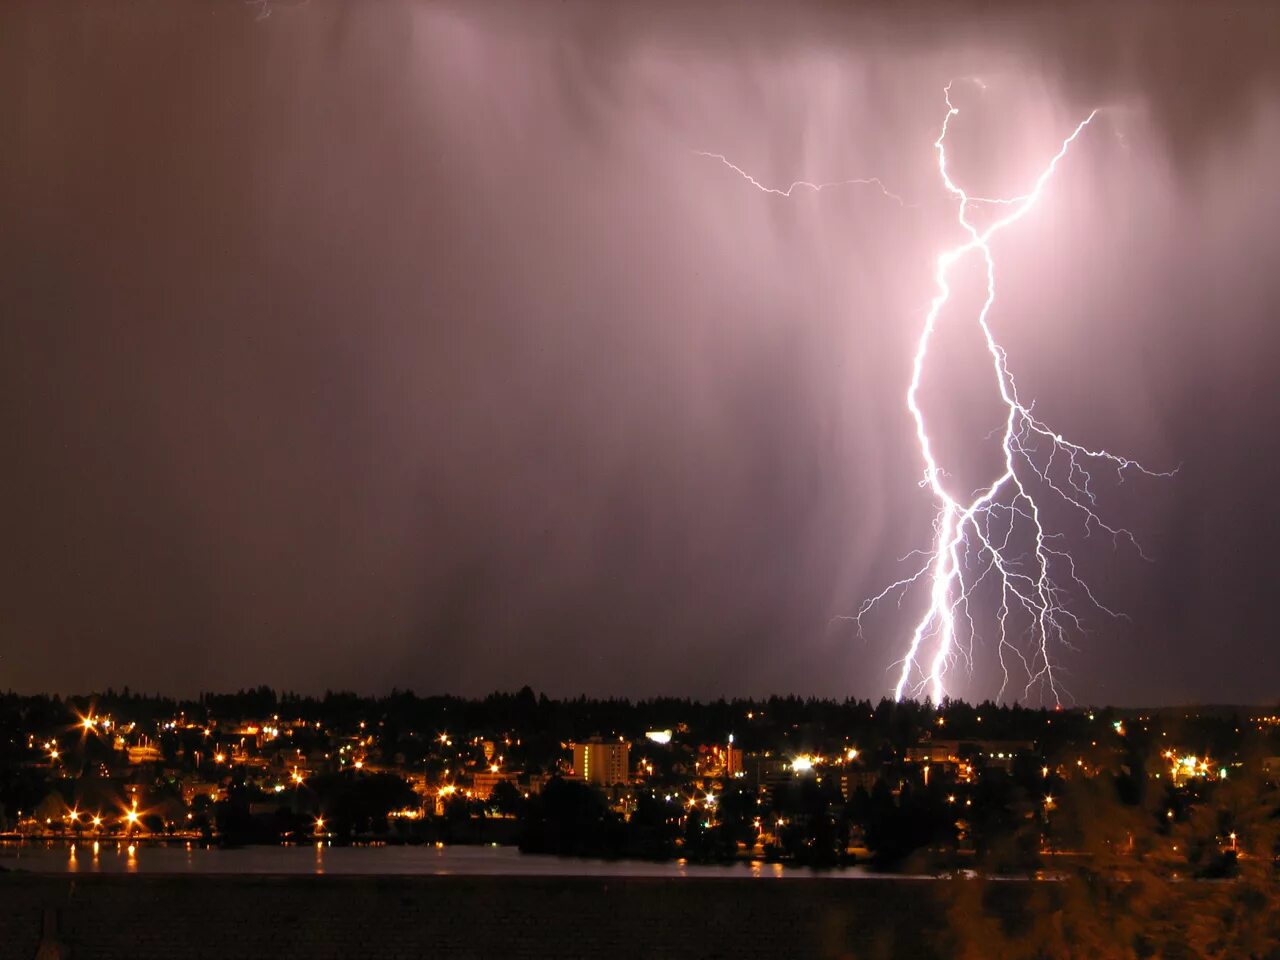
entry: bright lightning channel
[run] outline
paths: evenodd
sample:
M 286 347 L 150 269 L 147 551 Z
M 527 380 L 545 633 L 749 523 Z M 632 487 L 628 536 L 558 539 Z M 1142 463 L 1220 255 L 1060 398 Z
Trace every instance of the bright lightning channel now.
M 1119 480 L 1132 470 L 1152 477 L 1173 475 L 1149 470 L 1133 459 L 1078 444 L 1049 427 L 1021 400 L 1005 354 L 987 322 L 996 297 L 995 261 L 990 242 L 994 236 L 1022 219 L 1036 205 L 1065 155 L 1098 114 L 1096 109 L 1077 124 L 1025 193 L 1009 197 L 972 196 L 951 177 L 945 141 L 959 109 L 951 102 L 951 83 L 943 89 L 947 111 L 934 146 L 940 179 L 956 205 L 956 219 L 967 240 L 937 256 L 934 273 L 935 289 L 915 351 L 906 401 L 925 468 L 920 486 L 929 488 L 937 508 L 931 548 L 912 554 L 924 558 L 918 569 L 864 602 L 853 619 L 858 622 L 884 599 L 919 585 L 927 588 L 928 605 L 914 625 L 904 656 L 896 664 L 895 698 L 929 696 L 938 703 L 946 696 L 945 676 L 960 658 L 972 669 L 976 625 L 969 603 L 977 586 L 994 575 L 1000 598 L 995 614 L 998 658 L 1003 677 L 998 696 L 1002 698 L 1011 681 L 1011 664 L 1025 676 L 1024 697 L 1038 689 L 1060 704 L 1064 695 L 1053 656 L 1054 645 L 1070 647 L 1067 630 L 1083 630 L 1082 620 L 1065 605 L 1067 592 L 1059 580 L 1068 581 L 1098 609 L 1113 617 L 1122 616 L 1101 603 L 1076 571 L 1075 562 L 1045 527 L 1041 505 L 1029 486 L 1035 482 L 1079 513 L 1086 535 L 1097 529 L 1142 551 L 1131 531 L 1105 523 L 1097 513 L 1091 470 L 1103 466 L 1114 470 Z M 972 254 L 980 255 L 986 279 L 986 296 L 974 319 L 991 360 L 992 374 L 1005 410 L 1001 432 L 1002 468 L 987 485 L 965 496 L 947 487 L 918 397 L 940 315 L 950 300 L 952 269 Z M 796 181 L 784 190 L 766 186 L 722 155 L 698 151 L 700 155 L 718 160 L 763 192 L 789 197 L 800 186 L 817 192 L 841 184 L 874 184 L 886 195 L 903 203 L 876 177 L 822 183 Z M 971 218 L 974 210 L 1001 209 L 1003 214 L 980 229 Z M 1030 538 L 1029 557 L 1015 551 L 1016 536 L 1025 532 Z M 1015 614 L 1025 614 L 1027 628 L 1016 629 Z

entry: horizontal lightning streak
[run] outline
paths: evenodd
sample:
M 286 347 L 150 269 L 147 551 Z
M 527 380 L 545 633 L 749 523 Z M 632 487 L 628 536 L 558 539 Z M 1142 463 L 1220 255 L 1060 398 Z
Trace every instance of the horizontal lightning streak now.
M 695 150 L 694 155 L 717 160 L 762 192 L 790 198 L 795 190 L 802 188 L 817 193 L 829 188 L 853 185 L 875 185 L 885 197 L 892 199 L 902 206 L 908 206 L 902 197 L 890 191 L 879 178 L 854 178 L 825 182 L 814 182 L 802 180 L 794 181 L 784 189 L 766 186 L 722 154 Z

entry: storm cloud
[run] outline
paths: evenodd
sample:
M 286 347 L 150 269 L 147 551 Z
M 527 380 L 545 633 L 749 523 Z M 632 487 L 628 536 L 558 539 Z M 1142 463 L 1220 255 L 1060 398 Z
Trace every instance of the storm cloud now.
M 1280 680 L 1269 594 L 1280 570 L 1275 554 L 1277 279 L 1271 237 L 1280 212 L 1273 176 L 1280 145 L 1276 11 L 1268 4 L 793 4 L 21 2 L 0 8 L 0 440 L 3 444 L 0 687 L 66 690 L 128 685 L 182 692 L 255 684 L 472 693 L 529 684 L 556 694 L 884 694 L 916 596 L 856 629 L 838 618 L 902 573 L 898 558 L 928 542 L 931 513 L 903 400 L 913 342 L 930 295 L 933 259 L 958 233 L 933 157 L 947 81 L 956 81 L 955 166 L 977 191 L 1016 193 L 1085 112 L 1101 110 L 1036 211 L 998 246 L 1001 294 L 993 316 L 1021 386 L 1055 427 L 1179 475 L 1102 486 L 1102 511 L 1137 534 L 1152 561 L 1059 518 L 1079 548 L 1083 574 L 1128 621 L 1093 614 L 1064 661 L 1068 687 L 1083 701 L 1263 700 Z M 925 398 L 949 431 L 947 467 L 965 478 L 989 465 L 990 402 L 972 344 L 959 335 Z M 697 150 L 723 154 L 766 185 L 878 176 L 902 203 L 867 185 L 771 196 Z M 979 642 L 974 672 L 955 692 L 981 698 L 998 687 L 991 647 Z

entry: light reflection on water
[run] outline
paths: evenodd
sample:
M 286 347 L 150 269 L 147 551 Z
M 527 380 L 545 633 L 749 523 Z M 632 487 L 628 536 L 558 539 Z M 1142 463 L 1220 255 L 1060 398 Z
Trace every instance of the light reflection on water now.
M 88 844 L 34 843 L 0 845 L 0 867 L 47 874 L 80 873 L 299 875 L 379 875 L 554 876 L 751 878 L 770 879 L 815 877 L 857 879 L 880 875 L 863 867 L 817 872 L 804 868 L 755 861 L 724 865 L 704 865 L 679 861 L 657 862 L 620 860 L 614 861 L 523 855 L 510 847 L 423 846 L 338 847 L 319 842 L 309 846 L 268 846 L 233 849 L 204 848 L 194 844 L 151 845 L 109 841 Z

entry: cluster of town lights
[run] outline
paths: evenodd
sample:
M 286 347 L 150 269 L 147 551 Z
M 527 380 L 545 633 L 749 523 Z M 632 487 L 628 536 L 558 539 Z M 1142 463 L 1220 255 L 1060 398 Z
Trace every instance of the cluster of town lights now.
M 51 730 L 28 732 L 25 742 L 35 756 L 51 759 L 49 777 L 63 777 L 83 759 L 90 762 L 112 744 L 128 753 L 128 765 L 186 763 L 197 782 L 183 793 L 185 808 L 161 798 L 152 803 L 144 786 L 128 786 L 131 803 L 103 800 L 103 808 L 94 813 L 83 796 L 72 809 L 55 794 L 25 821 L 19 811 L 19 831 L 64 836 L 78 843 L 82 855 L 99 840 L 133 848 L 162 829 L 172 838 L 183 809 L 187 821 L 199 820 L 207 833 L 213 822 L 194 799 L 214 801 L 226 795 L 229 767 L 242 768 L 247 779 L 269 796 L 293 789 L 291 810 L 301 818 L 291 837 L 322 846 L 334 840 L 334 828 L 319 811 L 326 808 L 323 782 L 307 780 L 321 771 L 340 771 L 348 778 L 359 772 L 400 776 L 408 765 L 377 739 L 378 722 L 360 723 L 358 731 L 326 733 L 321 747 L 310 741 L 311 721 L 247 720 L 189 723 L 185 719 L 116 725 L 108 716 L 76 713 Z M 763 784 L 793 779 L 822 782 L 839 779 L 841 791 L 865 789 L 883 777 L 882 767 L 900 762 L 943 789 L 944 802 L 959 815 L 983 801 L 952 790 L 975 781 L 984 764 L 1009 769 L 1013 759 L 1035 753 L 1032 744 L 1009 740 L 979 741 L 934 739 L 940 735 L 924 729 L 918 746 L 890 750 L 881 745 L 864 755 L 850 743 L 857 735 L 744 750 L 730 732 L 716 742 L 680 744 L 676 748 L 694 758 L 692 769 L 662 762 L 653 747 L 668 747 L 690 731 L 685 724 L 647 731 L 629 746 L 616 732 L 588 741 L 621 750 L 620 783 L 606 782 L 614 809 L 629 820 L 637 807 L 639 790 L 623 794 L 618 787 L 652 784 L 651 797 L 667 803 L 665 818 L 713 828 L 728 808 L 737 817 L 744 794 L 730 779 L 751 776 L 760 784 L 753 823 L 758 843 L 772 843 L 791 821 L 771 809 Z M 407 797 L 385 813 L 390 819 L 418 821 L 462 806 L 473 817 L 497 780 L 514 786 L 522 775 L 519 752 L 508 759 L 498 751 L 520 745 L 519 739 L 457 733 L 458 751 L 441 752 L 440 760 L 453 766 L 428 766 L 407 780 L 421 803 Z M 1056 822 L 1069 800 L 1054 781 L 1095 773 L 1105 768 L 1099 754 L 1111 748 L 1100 734 L 1122 736 L 1147 730 L 1143 715 L 1122 721 L 1086 714 L 1087 719 L 1103 721 L 1093 728 L 1092 754 L 1084 740 L 1075 756 L 1048 762 L 1036 757 L 1043 784 L 1030 800 L 1027 816 Z M 1162 761 L 1149 775 L 1194 789 L 1194 779 L 1223 779 L 1228 771 L 1184 734 L 1181 746 L 1161 750 Z M 419 739 L 451 748 L 455 742 L 450 733 L 428 728 Z M 593 783 L 575 757 L 574 764 L 558 764 L 556 772 Z M 191 731 L 175 755 L 162 738 L 172 730 Z M 1237 849 L 1237 836 L 1222 826 L 1216 839 L 1224 848 Z M 485 816 L 516 816 L 491 798 Z M 937 715 L 923 721 L 936 730 L 954 722 Z M 1157 815 L 1171 822 L 1181 815 L 1174 809 L 1160 809 Z M 638 745 L 647 755 L 627 760 L 626 751 Z M 278 739 L 269 762 L 263 742 Z M 591 769 L 614 769 L 592 758 Z M 193 822 L 179 835 L 194 838 Z M 579 743 L 563 742 L 560 747 L 577 751 Z M 753 711 L 744 714 L 749 722 L 764 715 Z M 678 786 L 667 778 L 689 774 Z M 337 827 L 344 834 L 352 828 L 346 821 Z M 531 780 L 525 798 L 540 785 Z M 307 736 L 293 741 L 295 729 Z M 1274 718 L 1249 718 L 1260 724 Z M 1233 770 L 1242 764 L 1228 759 Z M 982 715 L 970 719 L 981 726 Z M 99 767 L 104 777 L 110 764 Z
M 789 765 L 791 770 L 796 773 L 807 773 L 828 762 L 828 759 L 820 755 L 808 754 L 802 754 L 793 758 Z M 844 751 L 843 758 L 845 762 L 854 762 L 859 756 L 859 751 L 851 746 Z

